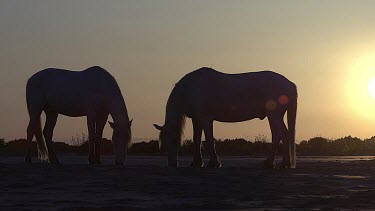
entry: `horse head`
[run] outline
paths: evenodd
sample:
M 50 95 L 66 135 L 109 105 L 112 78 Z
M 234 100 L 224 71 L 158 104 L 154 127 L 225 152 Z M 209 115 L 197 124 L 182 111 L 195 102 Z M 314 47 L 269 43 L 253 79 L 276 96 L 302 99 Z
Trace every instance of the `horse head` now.
M 110 125 L 113 130 L 112 141 L 116 158 L 115 163 L 117 165 L 124 165 L 125 158 L 126 156 L 127 148 L 129 148 L 131 144 L 131 127 L 133 119 L 131 121 L 123 123 L 117 123 L 109 122 Z
M 172 129 L 164 125 L 165 126 L 160 126 L 156 124 L 152 125 L 158 130 L 160 131 L 159 136 L 159 146 L 163 147 L 166 151 L 168 155 L 168 166 L 171 167 L 177 167 L 177 155 L 180 143 L 179 138 L 180 140 L 180 136 Z

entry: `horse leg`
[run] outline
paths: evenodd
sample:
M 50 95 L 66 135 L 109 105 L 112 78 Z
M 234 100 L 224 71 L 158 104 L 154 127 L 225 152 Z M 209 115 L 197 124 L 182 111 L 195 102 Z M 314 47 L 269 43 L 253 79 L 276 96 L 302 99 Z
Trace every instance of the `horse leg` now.
M 41 132 L 40 116 L 42 111 L 41 110 L 37 112 L 35 112 L 29 111 L 30 117 L 29 124 L 27 128 L 27 143 L 25 157 L 25 163 L 31 163 L 32 151 L 32 142 L 34 135 L 38 137 L 36 138 L 41 138 L 40 135 L 41 137 L 40 130 Z
M 100 147 L 102 140 L 103 130 L 106 124 L 108 117 L 108 113 L 97 117 L 96 121 L 96 125 L 95 142 L 95 163 L 97 164 L 101 164 L 100 155 L 100 151 L 101 153 Z
M 88 160 L 89 164 L 95 164 L 95 154 L 94 156 L 95 150 L 94 152 L 95 148 L 95 116 L 93 113 L 89 113 L 87 116 L 88 135 L 89 151 Z
M 203 167 L 204 164 L 202 158 L 201 150 L 201 146 L 202 128 L 200 122 L 193 119 L 192 121 L 193 123 L 193 131 L 194 149 L 194 158 L 192 163 L 191 164 L 192 167 L 200 168 Z
M 46 120 L 44 130 L 43 128 L 43 133 L 46 143 L 48 150 L 48 158 L 50 163 L 53 164 L 60 164 L 59 160 L 57 158 L 53 144 L 52 138 L 53 136 L 53 132 L 57 121 L 58 113 L 56 112 L 45 112 L 46 116 Z
M 280 168 L 290 168 L 292 167 L 291 156 L 291 149 L 289 137 L 289 133 L 287 128 L 284 122 L 282 122 L 281 135 L 282 142 L 283 146 L 283 157 L 282 162 L 280 166 Z
M 213 134 L 213 121 L 207 121 L 207 122 L 203 124 L 203 128 L 205 136 L 207 143 L 210 156 L 210 159 L 208 164 L 207 167 L 218 168 L 220 168 L 222 165 L 220 161 L 219 162 L 218 157 L 216 153 L 215 144 L 215 140 Z
M 267 159 L 264 163 L 264 167 L 267 168 L 275 168 L 276 166 L 275 159 L 279 145 L 281 140 L 280 131 L 281 126 L 280 122 L 280 118 L 273 116 L 275 115 L 270 115 L 269 117 L 268 115 L 269 124 L 271 129 L 272 137 L 272 149 L 270 154 Z M 281 121 L 282 123 L 282 119 L 281 117 Z

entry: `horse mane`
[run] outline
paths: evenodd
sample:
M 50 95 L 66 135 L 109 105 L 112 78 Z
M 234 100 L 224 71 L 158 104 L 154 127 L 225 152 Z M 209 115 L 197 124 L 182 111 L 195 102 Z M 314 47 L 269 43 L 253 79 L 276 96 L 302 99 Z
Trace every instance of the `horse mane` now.
M 174 130 L 177 137 L 178 144 L 181 144 L 182 137 L 184 133 L 184 130 L 186 119 L 185 109 L 184 109 L 186 105 L 184 100 L 183 87 L 181 84 L 181 80 L 179 82 L 175 84 L 167 102 L 166 117 L 166 124 L 168 124 Z
M 181 114 L 183 115 L 179 116 L 177 123 L 176 121 L 177 129 L 178 143 L 179 147 L 181 144 L 182 138 L 184 135 L 184 129 L 186 121 L 186 116 L 185 114 Z
M 130 148 L 132 145 L 133 144 L 132 139 L 132 133 L 131 128 L 129 128 L 128 133 L 129 140 L 128 141 L 127 145 L 127 149 L 131 149 Z

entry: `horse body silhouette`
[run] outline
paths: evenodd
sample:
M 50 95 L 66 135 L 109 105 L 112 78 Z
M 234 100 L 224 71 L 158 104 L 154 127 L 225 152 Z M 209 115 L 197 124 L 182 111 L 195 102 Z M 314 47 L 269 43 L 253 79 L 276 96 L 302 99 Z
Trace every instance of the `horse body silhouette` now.
M 48 159 L 50 163 L 59 163 L 54 150 L 52 141 L 53 131 L 59 114 L 75 117 L 87 116 L 87 123 L 89 136 L 89 154 L 88 159 L 90 164 L 100 163 L 100 144 L 104 127 L 107 121 L 108 115 L 112 116 L 114 123 L 109 122 L 113 130 L 112 142 L 113 142 L 116 159 L 115 163 L 119 165 L 123 165 L 125 160 L 126 152 L 126 147 L 130 144 L 131 138 L 131 121 L 129 119 L 126 105 L 119 87 L 113 76 L 101 67 L 95 66 L 82 71 L 73 71 L 51 68 L 43 70 L 33 75 L 28 81 L 26 89 L 26 97 L 28 110 L 30 119 L 27 131 L 27 146 L 25 158 L 25 162 L 31 163 L 31 145 L 33 137 L 36 136 L 39 157 L 44 160 Z M 42 111 L 46 112 L 46 119 L 45 126 L 42 133 L 40 118 Z
M 184 76 L 174 87 L 169 97 L 166 108 L 165 122 L 164 126 L 153 125 L 160 131 L 160 140 L 167 152 L 168 156 L 168 166 L 177 167 L 177 156 L 186 116 L 192 119 L 194 133 L 193 138 L 195 147 L 195 151 L 192 166 L 199 167 L 203 166 L 201 151 L 201 138 L 203 130 L 207 142 L 210 156 L 209 167 L 221 167 L 221 164 L 216 153 L 214 142 L 213 129 L 213 121 L 228 122 L 239 122 L 257 118 L 261 119 L 268 118 L 272 134 L 272 151 L 265 162 L 266 167 L 274 167 L 276 162 L 274 162 L 278 146 L 281 140 L 283 141 L 283 154 L 282 167 L 289 168 L 294 168 L 296 164 L 295 145 L 295 133 L 297 102 L 297 90 L 296 85 L 281 75 L 270 71 L 253 72 L 237 74 L 228 74 L 222 73 L 210 68 L 203 67 Z M 283 120 L 286 111 L 288 111 L 288 129 Z

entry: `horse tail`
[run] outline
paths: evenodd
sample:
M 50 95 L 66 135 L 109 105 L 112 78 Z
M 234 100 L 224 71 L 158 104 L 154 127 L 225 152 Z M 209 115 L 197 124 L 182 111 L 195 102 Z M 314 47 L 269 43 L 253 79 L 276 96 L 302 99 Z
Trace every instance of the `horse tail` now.
M 39 159 L 44 161 L 49 159 L 48 158 L 48 149 L 46 145 L 46 143 L 43 137 L 42 127 L 41 122 L 40 115 L 36 116 L 33 112 L 31 108 L 30 95 L 32 90 L 30 80 L 29 80 L 27 84 L 26 93 L 26 101 L 28 113 L 31 121 L 30 122 L 32 128 L 33 126 L 33 137 L 35 134 L 37 144 L 38 156 Z
M 289 133 L 289 142 L 291 150 L 291 156 L 292 168 L 295 168 L 296 166 L 296 149 L 295 138 L 296 128 L 295 130 L 296 125 L 297 105 L 297 97 L 298 99 L 297 89 L 296 85 L 292 84 L 294 85 L 293 89 L 294 96 L 290 99 L 290 103 L 287 112 L 288 129 Z

